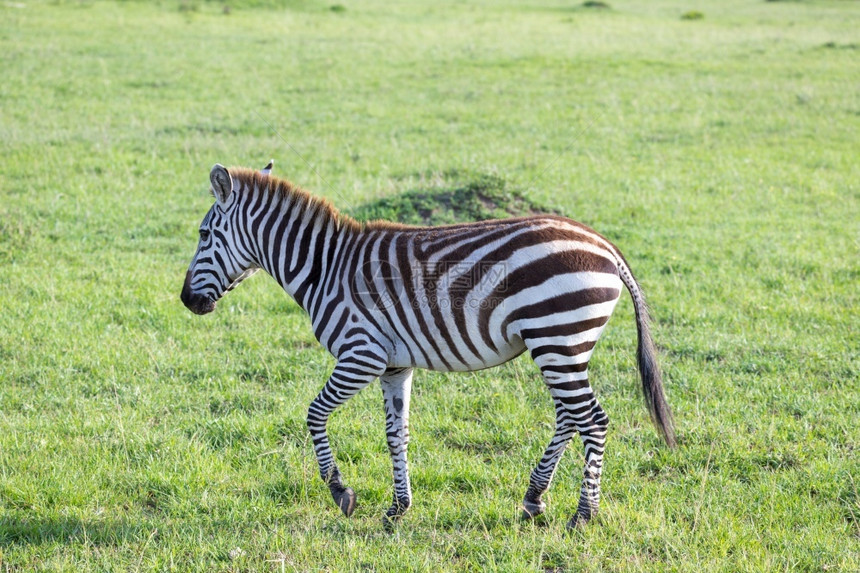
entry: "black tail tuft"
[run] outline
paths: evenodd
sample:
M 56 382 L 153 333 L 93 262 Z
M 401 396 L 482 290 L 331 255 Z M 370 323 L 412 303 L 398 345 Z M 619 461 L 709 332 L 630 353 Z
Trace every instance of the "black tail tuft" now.
M 656 358 L 657 354 L 656 349 L 650 333 L 649 322 L 649 317 L 641 291 L 635 294 L 631 291 L 634 300 L 638 337 L 637 358 L 642 384 L 643 393 L 648 410 L 655 425 L 671 448 L 676 446 L 676 441 L 672 413 L 665 396 L 662 381 L 662 376 Z

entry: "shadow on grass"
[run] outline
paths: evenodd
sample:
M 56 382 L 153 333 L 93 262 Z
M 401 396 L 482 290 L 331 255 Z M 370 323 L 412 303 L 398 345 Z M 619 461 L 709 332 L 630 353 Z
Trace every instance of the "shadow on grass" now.
M 496 531 L 509 532 L 518 527 L 529 528 L 537 530 L 547 530 L 554 526 L 559 518 L 565 520 L 570 517 L 558 508 L 553 512 L 559 514 L 550 516 L 542 514 L 531 519 L 524 519 L 521 514 L 521 509 L 517 508 L 516 511 L 501 513 L 490 510 L 479 510 L 475 511 L 469 510 L 453 511 L 438 515 L 433 524 L 434 530 L 442 532 L 477 532 Z
M 67 544 L 79 542 L 94 545 L 110 546 L 123 544 L 129 541 L 147 540 L 157 530 L 147 523 L 132 523 L 121 520 L 83 520 L 71 517 L 25 517 L 11 516 L 0 519 L 0 547 L 7 547 L 13 545 L 35 545 L 57 543 Z

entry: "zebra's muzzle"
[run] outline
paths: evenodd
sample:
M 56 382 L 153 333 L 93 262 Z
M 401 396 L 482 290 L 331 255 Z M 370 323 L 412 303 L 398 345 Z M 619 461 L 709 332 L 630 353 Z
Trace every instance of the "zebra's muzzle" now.
M 212 300 L 210 297 L 193 292 L 190 287 L 191 277 L 191 273 L 188 271 L 180 296 L 183 303 L 189 310 L 196 314 L 201 315 L 212 312 L 216 306 L 216 301 Z

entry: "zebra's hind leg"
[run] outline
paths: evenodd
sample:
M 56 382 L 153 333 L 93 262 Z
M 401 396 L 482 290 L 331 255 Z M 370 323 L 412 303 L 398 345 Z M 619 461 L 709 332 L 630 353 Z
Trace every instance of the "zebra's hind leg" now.
M 402 517 L 411 505 L 412 498 L 407 459 L 407 450 L 409 439 L 408 419 L 413 372 L 411 368 L 387 370 L 379 379 L 383 394 L 386 422 L 386 436 L 393 467 L 394 492 L 392 505 L 383 517 L 383 524 L 388 530 Z
M 355 508 L 356 495 L 352 489 L 344 486 L 340 472 L 335 462 L 326 431 L 327 422 L 330 415 L 337 407 L 359 392 L 384 371 L 384 359 L 380 357 L 378 364 L 365 354 L 360 360 L 340 359 L 326 384 L 310 405 L 307 417 L 307 425 L 310 432 L 319 466 L 320 476 L 329 488 L 335 502 L 347 517 L 351 516 Z
M 600 496 L 600 483 L 602 471 L 605 442 L 609 419 L 589 387 L 588 392 L 584 393 L 578 407 L 570 412 L 574 415 L 575 424 L 583 443 L 585 452 L 585 465 L 580 497 L 577 512 L 568 524 L 568 529 L 586 523 L 598 512 Z
M 568 524 L 569 528 L 588 521 L 598 512 L 600 493 L 600 482 L 608 418 L 600 406 L 589 384 L 588 366 L 594 347 L 617 300 L 606 301 L 609 306 L 597 306 L 578 315 L 578 321 L 567 324 L 559 324 L 549 327 L 540 326 L 521 330 L 520 334 L 534 361 L 540 367 L 544 380 L 556 405 L 557 417 L 557 437 L 568 438 L 575 432 L 579 432 L 585 448 L 585 468 L 577 512 Z M 540 487 L 549 483 L 545 472 L 533 479 L 525 500 L 539 501 Z M 559 437 L 559 427 L 565 430 Z M 537 502 L 536 509 L 542 509 L 541 504 Z M 556 441 L 555 437 L 547 453 Z
M 545 508 L 539 497 L 548 486 L 559 458 L 574 432 L 579 432 L 585 448 L 585 467 L 577 513 L 568 524 L 569 528 L 589 521 L 598 511 L 600 492 L 600 481 L 608 419 L 595 397 L 588 380 L 588 364 L 596 339 L 600 336 L 598 332 L 583 340 L 573 340 L 567 345 L 547 345 L 539 338 L 525 340 L 533 359 L 540 366 L 544 380 L 556 405 L 556 433 L 541 462 L 533 473 L 524 504 L 527 514 L 531 508 L 539 513 Z
M 559 461 L 570 440 L 576 431 L 571 419 L 560 400 L 554 398 L 556 413 L 556 424 L 555 433 L 538 464 L 531 472 L 529 485 L 523 501 L 523 519 L 530 519 L 544 513 L 546 506 L 542 499 L 542 495 L 548 490 Z

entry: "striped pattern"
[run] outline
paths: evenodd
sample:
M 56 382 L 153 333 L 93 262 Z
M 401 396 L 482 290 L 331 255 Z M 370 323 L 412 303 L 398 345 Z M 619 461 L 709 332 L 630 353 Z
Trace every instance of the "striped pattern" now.
M 542 495 L 548 489 L 561 455 L 575 433 L 579 433 L 585 448 L 585 465 L 579 504 L 571 525 L 589 520 L 597 510 L 608 417 L 600 406 L 588 382 L 588 361 L 624 287 L 632 294 L 639 337 L 638 356 L 643 389 L 652 418 L 670 445 L 675 443 L 670 412 L 665 400 L 642 292 L 617 247 L 591 229 L 563 217 L 543 216 L 426 228 L 379 222 L 362 225 L 339 213 L 326 202 L 267 174 L 215 165 L 210 176 L 216 202 L 201 224 L 199 246 L 186 277 L 181 299 L 195 313 L 211 312 L 222 295 L 262 267 L 309 313 L 315 337 L 338 359 L 333 373 L 310 406 L 307 419 L 321 475 L 344 514 L 353 513 L 356 494 L 344 485 L 326 434 L 327 419 L 336 408 L 377 378 L 381 380 L 386 416 L 386 432 L 394 473 L 394 499 L 384 523 L 394 523 L 412 503 L 407 461 L 409 399 L 414 367 L 445 371 L 471 371 L 501 364 L 528 350 L 552 396 L 556 411 L 556 431 L 530 478 L 523 506 L 527 518 L 545 511 Z

